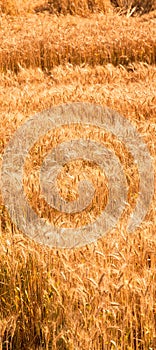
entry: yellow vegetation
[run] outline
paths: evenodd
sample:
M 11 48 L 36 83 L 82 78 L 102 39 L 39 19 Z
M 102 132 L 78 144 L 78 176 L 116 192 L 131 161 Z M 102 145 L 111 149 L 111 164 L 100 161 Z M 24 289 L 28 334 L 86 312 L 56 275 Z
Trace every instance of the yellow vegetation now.
M 19 68 L 19 63 L 23 68 L 34 67 L 38 67 L 49 70 L 58 65 L 69 63 L 76 65 L 88 64 L 93 66 L 98 65 L 103 65 L 107 63 L 127 65 L 134 62 L 143 61 L 149 64 L 154 64 L 156 59 L 155 53 L 156 51 L 156 42 L 155 38 L 156 28 L 156 21 L 152 18 L 147 21 L 143 17 L 125 19 L 117 15 L 96 15 L 85 18 L 74 16 L 59 17 L 46 15 L 33 15 L 26 17 L 12 18 L 2 17 L 0 38 L 1 42 L 0 53 L 0 70 L 3 71 L 11 70 L 17 72 Z
M 12 344 L 12 349 L 40 350 L 46 349 L 69 350 L 114 350 L 139 350 L 156 349 L 156 257 L 155 214 L 155 196 L 144 222 L 133 234 L 128 234 L 124 227 L 124 216 L 117 227 L 95 243 L 82 248 L 67 250 L 51 249 L 37 244 L 26 237 L 12 224 L 1 197 L 0 280 L 0 349 L 7 349 L 7 343 Z M 155 36 L 155 11 L 140 17 L 120 16 L 111 12 L 88 15 L 84 18 L 77 16 L 58 16 L 47 14 L 32 13 L 32 5 L 25 1 L 26 10 L 21 14 L 21 8 L 10 15 L 2 14 L 0 21 L 0 122 L 1 158 L 9 140 L 19 126 L 36 113 L 62 103 L 80 101 L 95 103 L 115 109 L 134 124 L 148 146 L 155 167 L 156 134 L 155 130 L 156 76 L 155 55 L 156 51 Z M 134 195 L 138 190 L 138 174 L 133 165 L 129 168 L 129 154 L 119 143 L 108 136 L 106 140 L 107 145 L 114 148 L 119 157 L 129 181 L 131 191 Z M 129 202 L 131 206 L 135 205 L 135 198 L 132 196 Z M 1 1 L 3 5 L 11 6 L 8 1 Z M 33 6 L 39 6 L 43 4 L 36 1 Z M 60 185 L 65 177 L 59 179 Z M 77 164 L 77 170 L 81 165 Z M 64 187 L 61 192 L 65 193 Z

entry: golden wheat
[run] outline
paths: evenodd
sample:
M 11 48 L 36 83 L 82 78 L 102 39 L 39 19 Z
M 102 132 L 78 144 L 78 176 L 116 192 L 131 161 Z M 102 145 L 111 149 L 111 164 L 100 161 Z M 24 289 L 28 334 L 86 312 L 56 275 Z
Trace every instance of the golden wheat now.
M 106 13 L 110 11 L 113 11 L 113 7 L 119 9 L 121 13 L 127 13 L 128 16 L 136 15 L 137 14 L 141 15 L 145 13 L 148 13 L 153 10 L 156 10 L 156 5 L 155 0 L 82 0 L 76 0 L 72 1 L 62 0 L 34 0 L 33 2 L 30 0 L 16 0 L 16 3 L 12 0 L 0 0 L 0 9 L 1 13 L 4 13 L 8 15 L 14 16 L 18 16 L 22 14 L 35 12 L 38 13 L 43 13 L 48 12 L 51 14 L 55 14 L 59 15 L 62 14 L 66 15 L 67 14 L 76 15 L 87 16 L 91 13 L 100 12 Z
M 143 225 L 134 234 L 128 235 L 121 221 L 117 227 L 95 243 L 80 249 L 66 250 L 51 249 L 37 244 L 26 237 L 12 224 L 1 197 L 0 276 L 0 349 L 27 350 L 55 349 L 60 350 L 114 350 L 154 350 L 156 345 L 156 265 L 155 209 L 155 195 Z M 131 121 L 136 127 L 145 141 L 153 158 L 153 163 L 156 169 L 155 158 L 156 140 L 155 133 L 156 79 L 155 54 L 155 24 L 153 15 L 146 15 L 141 18 L 127 18 L 109 14 L 108 16 L 95 14 L 86 18 L 68 16 L 59 18 L 55 16 L 27 14 L 22 17 L 1 16 L 0 83 L 0 100 L 1 114 L 0 119 L 1 161 L 4 150 L 15 131 L 29 116 L 58 104 L 77 101 L 84 101 L 105 105 L 116 110 Z M 106 140 L 108 146 L 113 145 L 124 167 L 125 172 L 129 178 L 131 191 L 137 192 L 138 178 L 134 167 L 131 175 L 128 167 L 129 155 L 125 148 L 108 136 Z M 133 206 L 133 197 L 129 202 Z M 28 171 L 30 163 L 26 165 Z M 63 177 L 58 181 L 63 181 Z
M 64 17 L 48 16 L 49 15 L 41 16 L 31 15 L 29 18 L 21 17 L 17 20 L 13 18 L 2 17 L 1 23 L 2 29 L 0 35 L 1 44 L 0 51 L 0 70 L 5 72 L 9 69 L 15 72 L 19 71 L 19 65 L 25 67 L 38 67 L 48 70 L 58 65 L 70 63 L 76 65 L 88 64 L 93 66 L 98 65 L 103 65 L 107 63 L 127 65 L 130 63 L 143 61 L 149 64 L 155 64 L 155 57 L 156 43 L 155 39 L 156 25 L 154 20 L 145 21 L 139 18 L 122 19 L 117 15 L 103 15 L 94 15 L 84 19 L 78 17 L 68 16 Z
M 126 11 L 128 16 L 129 16 L 133 15 L 137 13 L 141 14 L 148 13 L 151 11 L 156 9 L 156 4 L 154 0 L 110 0 L 112 4 L 116 7 L 120 9 L 121 12 Z

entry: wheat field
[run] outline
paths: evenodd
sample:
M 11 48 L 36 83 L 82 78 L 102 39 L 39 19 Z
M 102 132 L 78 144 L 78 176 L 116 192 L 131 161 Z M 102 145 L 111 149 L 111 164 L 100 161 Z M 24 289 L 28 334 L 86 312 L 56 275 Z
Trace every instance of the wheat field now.
M 123 165 L 129 183 L 131 194 L 127 211 L 115 228 L 95 242 L 81 248 L 71 249 L 51 249 L 32 240 L 26 236 L 15 226 L 10 218 L 0 193 L 0 216 L 1 220 L 0 243 L 0 350 L 116 350 L 156 350 L 156 225 L 156 199 L 155 194 L 145 219 L 137 230 L 130 234 L 126 231 L 125 222 L 135 203 L 139 180 L 137 171 L 129 154 L 119 142 L 106 135 L 106 144 L 114 149 Z M 31 116 L 39 112 L 64 103 L 77 102 L 88 102 L 106 106 L 118 112 L 135 126 L 148 147 L 152 158 L 154 168 L 156 169 L 156 10 L 155 1 L 124 0 L 108 1 L 100 0 L 94 1 L 84 0 L 71 2 L 63 0 L 58 1 L 26 0 L 1 0 L 0 5 L 0 132 L 1 165 L 3 158 L 3 153 L 15 131 Z M 59 182 L 64 194 L 66 184 L 60 176 Z M 31 171 L 31 161 L 26 166 L 26 175 Z M 77 171 L 81 170 L 78 163 Z

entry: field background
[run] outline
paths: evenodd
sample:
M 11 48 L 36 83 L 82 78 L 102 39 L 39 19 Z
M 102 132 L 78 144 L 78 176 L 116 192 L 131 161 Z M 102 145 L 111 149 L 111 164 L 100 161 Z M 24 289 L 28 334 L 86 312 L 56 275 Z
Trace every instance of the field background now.
M 2 0 L 0 5 L 0 143 L 2 161 L 3 151 L 15 130 L 31 116 L 40 111 L 62 103 L 80 101 L 90 102 L 113 108 L 131 121 L 145 140 L 155 163 L 156 138 L 156 1 L 125 1 L 80 0 L 68 1 L 64 0 L 42 1 Z M 0 274 L 0 350 L 39 350 L 43 349 L 74 350 L 156 350 L 156 240 L 155 197 L 145 220 L 137 231 L 130 235 L 126 231 L 123 222 L 96 243 L 80 249 L 66 250 L 49 249 L 38 245 L 27 238 L 12 223 L 1 199 Z M 127 175 L 135 193 L 133 173 Z

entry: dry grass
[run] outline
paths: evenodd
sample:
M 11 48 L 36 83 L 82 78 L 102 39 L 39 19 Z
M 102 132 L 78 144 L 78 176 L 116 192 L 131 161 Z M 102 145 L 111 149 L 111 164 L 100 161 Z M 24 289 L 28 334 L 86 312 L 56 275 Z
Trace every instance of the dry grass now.
M 80 350 L 154 350 L 156 346 L 156 275 L 155 196 L 143 225 L 133 234 L 128 235 L 124 227 L 125 216 L 117 227 L 96 243 L 80 249 L 70 250 L 48 249 L 33 242 L 16 229 L 10 219 L 1 199 L 0 276 L 0 349 L 17 350 L 21 349 L 30 350 L 43 349 Z M 155 24 L 151 14 L 138 18 L 121 18 L 96 14 L 80 21 L 79 17 L 50 17 L 46 15 L 32 15 L 16 18 L 1 16 L 1 34 L 2 49 L 0 55 L 0 105 L 1 111 L 0 124 L 1 154 L 14 132 L 29 116 L 57 104 L 75 101 L 84 101 L 105 105 L 118 111 L 135 125 L 147 144 L 155 164 L 156 137 L 155 126 L 156 87 L 155 44 L 154 40 Z M 105 141 L 108 147 L 113 147 L 118 155 L 130 182 L 131 194 L 137 192 L 137 173 L 131 172 L 128 165 L 129 155 L 116 140 L 112 140 L 108 135 Z M 121 59 L 121 52 L 128 57 L 128 61 Z M 132 207 L 135 203 L 132 195 L 129 201 Z M 38 46 L 41 39 L 43 51 Z M 141 42 L 143 48 L 139 54 Z M 107 48 L 111 55 L 106 55 Z M 105 59 L 100 59 L 96 52 Z

